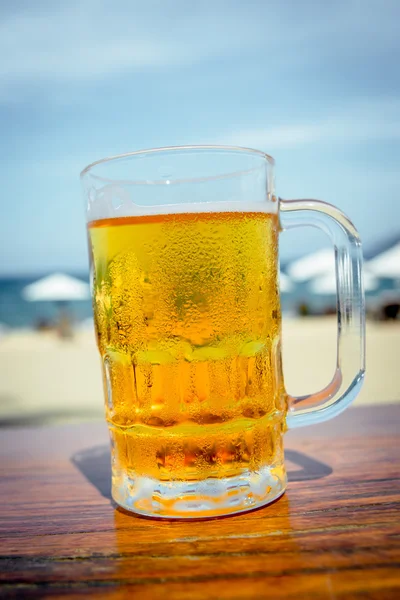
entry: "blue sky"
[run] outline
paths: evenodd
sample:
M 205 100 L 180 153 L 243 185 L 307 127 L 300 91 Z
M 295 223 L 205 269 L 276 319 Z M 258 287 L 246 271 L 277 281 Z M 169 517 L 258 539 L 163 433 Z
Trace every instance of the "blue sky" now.
M 192 143 L 222 143 L 244 145 L 269 151 L 277 161 L 277 193 L 284 198 L 314 197 L 336 204 L 352 218 L 361 233 L 366 248 L 400 231 L 400 38 L 398 31 L 400 4 L 397 0 L 336 0 L 332 3 L 288 0 L 282 2 L 227 0 L 144 2 L 131 1 L 72 0 L 62 3 L 24 0 L 0 5 L 0 48 L 1 214 L 0 225 L 1 275 L 36 273 L 57 269 L 78 270 L 88 267 L 83 208 L 78 173 L 88 163 L 105 156 L 143 148 Z M 305 230 L 282 234 L 281 255 L 283 260 L 311 251 L 324 243 L 322 235 Z

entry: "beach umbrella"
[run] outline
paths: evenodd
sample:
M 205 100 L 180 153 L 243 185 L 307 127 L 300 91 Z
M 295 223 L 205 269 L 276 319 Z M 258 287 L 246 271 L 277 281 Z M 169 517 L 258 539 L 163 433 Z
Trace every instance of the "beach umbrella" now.
M 280 290 L 281 292 L 286 293 L 291 292 L 293 288 L 293 283 L 289 277 L 289 276 L 284 273 L 281 271 L 279 276 Z
M 400 279 L 400 241 L 387 250 L 379 254 L 368 262 L 367 265 L 370 272 L 379 277 L 393 279 Z
M 65 302 L 79 300 L 87 300 L 90 296 L 90 289 L 89 284 L 79 279 L 60 273 L 47 276 L 25 287 L 22 292 L 24 299 L 31 301 L 42 301 Z
M 323 276 L 318 277 L 312 281 L 309 285 L 310 289 L 313 293 L 321 294 L 330 295 L 336 294 L 336 277 L 334 273 L 330 273 Z M 378 288 L 379 284 L 379 279 L 374 275 L 369 272 L 364 270 L 363 276 L 364 286 L 365 291 L 372 291 Z
M 324 248 L 312 254 L 310 254 L 294 261 L 288 266 L 287 271 L 290 277 L 295 281 L 304 282 L 319 276 L 326 275 L 335 273 L 335 257 L 333 248 Z

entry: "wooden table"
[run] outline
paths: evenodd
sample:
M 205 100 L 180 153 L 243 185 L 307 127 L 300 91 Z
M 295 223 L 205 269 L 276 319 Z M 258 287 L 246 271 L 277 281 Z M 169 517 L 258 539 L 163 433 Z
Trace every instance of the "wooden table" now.
M 75 598 L 91 594 L 101 599 L 146 598 L 177 599 L 310 598 L 400 598 L 399 462 L 399 435 L 400 405 L 351 409 L 330 423 L 289 432 L 286 437 L 287 459 L 290 483 L 286 494 L 276 503 L 254 512 L 212 521 L 159 521 L 132 516 L 115 507 L 110 496 L 110 472 L 106 427 L 101 423 L 4 430 L 0 432 L 1 448 L 1 577 L 0 598 Z

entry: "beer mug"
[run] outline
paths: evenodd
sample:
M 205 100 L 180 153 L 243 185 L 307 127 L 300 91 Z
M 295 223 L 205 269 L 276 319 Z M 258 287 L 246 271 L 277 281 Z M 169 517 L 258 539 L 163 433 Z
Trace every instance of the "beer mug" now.
M 126 509 L 147 516 L 171 518 L 204 518 L 244 512 L 270 503 L 283 494 L 287 483 L 284 461 L 283 438 L 286 429 L 321 422 L 342 412 L 359 393 L 364 373 L 364 308 L 361 243 L 354 225 L 336 207 L 314 200 L 282 201 L 274 191 L 274 159 L 263 152 L 239 147 L 190 146 L 144 150 L 95 162 L 81 172 L 86 202 L 94 315 L 104 383 L 105 407 L 111 442 L 112 494 L 116 503 Z M 279 287 L 278 239 L 280 231 L 304 225 L 317 226 L 329 235 L 335 248 L 336 264 L 338 332 L 337 364 L 331 383 L 323 390 L 304 397 L 292 397 L 285 391 L 281 357 L 281 317 Z

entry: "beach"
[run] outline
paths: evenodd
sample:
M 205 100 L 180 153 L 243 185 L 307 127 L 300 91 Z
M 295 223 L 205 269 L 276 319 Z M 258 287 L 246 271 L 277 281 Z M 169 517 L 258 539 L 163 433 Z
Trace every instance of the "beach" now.
M 0 420 L 3 425 L 14 423 L 24 424 L 63 420 L 74 421 L 103 418 L 103 395 L 100 363 L 93 330 L 89 328 L 77 332 L 72 340 L 61 340 L 52 332 L 39 333 L 28 330 L 11 330 L 0 338 Z M 284 318 L 282 340 L 285 383 L 288 393 L 299 396 L 318 391 L 331 381 L 336 361 L 336 317 L 307 317 L 303 318 Z M 373 404 L 400 401 L 400 371 L 399 367 L 400 345 L 400 322 L 385 323 L 367 322 L 367 373 L 363 388 L 355 404 Z

